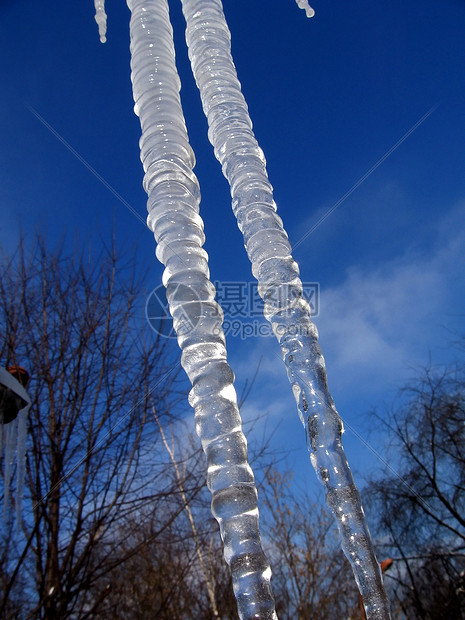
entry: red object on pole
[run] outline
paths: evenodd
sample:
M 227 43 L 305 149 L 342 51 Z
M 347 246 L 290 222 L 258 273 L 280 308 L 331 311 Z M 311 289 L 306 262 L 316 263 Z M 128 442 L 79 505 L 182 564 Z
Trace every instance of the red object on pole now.
M 18 365 L 8 366 L 7 370 L 14 378 L 18 380 L 21 385 L 26 388 L 30 378 L 29 374 L 26 369 Z

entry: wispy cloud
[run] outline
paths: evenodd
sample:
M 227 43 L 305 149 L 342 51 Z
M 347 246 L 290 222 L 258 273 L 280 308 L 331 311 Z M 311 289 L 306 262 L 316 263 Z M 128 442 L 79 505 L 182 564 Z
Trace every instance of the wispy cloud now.
M 348 269 L 346 277 L 340 285 L 330 288 L 322 286 L 320 316 L 317 321 L 322 349 L 326 359 L 330 388 L 343 418 L 363 436 L 363 423 L 359 415 L 376 406 L 392 403 L 399 387 L 405 383 L 419 366 L 427 363 L 430 353 L 433 360 L 451 355 L 448 328 L 459 324 L 465 296 L 464 274 L 465 270 L 465 239 L 464 204 L 443 217 L 435 232 L 435 239 L 426 250 L 418 250 L 414 243 L 400 255 L 380 266 L 354 266 Z M 259 358 L 263 355 L 257 383 L 243 411 L 246 421 L 266 411 L 269 427 L 279 426 L 276 443 L 292 448 L 299 446 L 305 459 L 303 431 L 298 420 L 295 403 L 283 367 L 278 358 L 279 348 L 273 339 L 258 339 L 245 344 L 242 355 L 234 351 L 233 366 L 240 383 L 251 374 Z M 353 441 L 360 449 L 360 440 L 354 437 Z
M 460 207 L 444 218 L 437 230 L 435 242 L 425 251 L 407 249 L 403 255 L 386 263 L 381 267 L 359 266 L 348 269 L 346 280 L 339 286 L 331 288 L 322 287 L 320 316 L 317 322 L 320 331 L 321 343 L 332 374 L 336 374 L 338 382 L 346 387 L 357 377 L 379 382 L 402 379 L 409 367 L 426 362 L 429 352 L 441 347 L 446 334 L 445 328 L 453 323 L 461 306 L 458 297 L 465 294 L 464 282 L 465 264 L 465 237 L 464 208 Z

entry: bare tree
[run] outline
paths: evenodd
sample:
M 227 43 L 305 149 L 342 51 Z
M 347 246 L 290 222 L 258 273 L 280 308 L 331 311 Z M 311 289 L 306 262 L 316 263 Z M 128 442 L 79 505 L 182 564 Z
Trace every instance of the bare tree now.
M 3 327 L 0 337 L 0 354 L 3 365 L 18 364 L 28 368 L 31 378 L 29 389 L 32 399 L 29 422 L 26 469 L 27 475 L 22 524 L 16 536 L 11 522 L 2 524 L 0 616 L 24 618 L 80 618 L 95 614 L 108 594 L 111 572 L 126 559 L 122 527 L 132 521 L 132 535 L 145 527 L 145 520 L 156 512 L 159 522 L 152 535 L 159 536 L 171 526 L 178 513 L 173 513 L 168 498 L 180 491 L 173 480 L 163 474 L 167 466 L 158 428 L 150 411 L 154 403 L 160 420 L 173 419 L 179 399 L 186 396 L 178 381 L 178 365 L 170 354 L 170 342 L 143 328 L 142 316 L 134 317 L 140 305 L 141 283 L 131 267 L 133 261 L 118 257 L 114 245 L 99 256 L 77 250 L 71 255 L 62 248 L 50 252 L 40 237 L 29 251 L 23 241 L 13 257 L 3 256 L 0 280 L 0 314 Z M 185 491 L 191 498 L 203 486 L 197 480 L 185 482 Z M 129 546 L 128 555 L 134 554 L 134 548 Z
M 210 511 L 211 495 L 205 484 L 200 488 L 205 478 L 205 457 L 199 447 L 198 439 L 187 428 L 175 427 L 161 421 L 155 406 L 153 412 L 171 467 L 164 474 L 171 477 L 174 491 L 168 500 L 169 506 L 168 513 L 177 515 L 176 520 L 160 535 L 156 534 L 159 521 L 158 515 L 154 512 L 147 516 L 143 530 L 136 530 L 130 522 L 123 528 L 131 534 L 125 538 L 123 553 L 128 559 L 112 574 L 112 586 L 97 618 L 114 618 L 118 620 L 128 620 L 134 618 L 168 620 L 175 618 L 194 620 L 237 619 L 237 605 L 233 592 L 230 573 L 224 560 L 219 528 Z M 276 460 L 276 455 L 270 455 L 267 440 L 252 443 L 251 459 L 255 470 L 262 470 L 264 461 Z M 241 402 L 245 401 L 254 383 L 254 377 L 251 382 L 246 381 Z M 256 419 L 247 426 L 254 427 Z M 196 484 L 191 482 L 200 476 Z M 132 555 L 130 549 L 136 550 Z
M 444 618 L 461 620 L 465 615 L 465 378 L 462 365 L 444 370 L 427 369 L 421 377 L 406 388 L 400 396 L 402 405 L 384 419 L 378 416 L 390 436 L 389 459 L 399 473 L 372 481 L 366 492 L 367 505 L 377 526 L 378 546 L 383 556 L 394 558 L 393 567 L 385 575 L 399 610 L 399 617 L 418 618 L 429 620 Z
M 0 311 L 4 327 L 0 342 L 2 364 L 27 366 L 31 376 L 29 389 L 32 399 L 28 430 L 27 475 L 23 517 L 18 534 L 11 519 L 4 524 L 0 546 L 0 617 L 21 619 L 112 618 L 119 620 L 141 618 L 213 620 L 217 618 L 238 618 L 230 577 L 223 559 L 217 524 L 211 517 L 205 481 L 205 463 L 197 441 L 173 439 L 187 434 L 171 427 L 181 423 L 175 414 L 186 395 L 178 381 L 175 351 L 171 356 L 170 341 L 143 331 L 143 321 L 135 316 L 140 300 L 140 284 L 128 260 L 125 265 L 112 246 L 98 257 L 58 249 L 50 252 L 40 238 L 28 252 L 23 242 L 13 257 L 4 257 L 0 282 Z M 270 468 L 267 445 L 251 450 L 262 472 L 265 459 L 268 465 L 261 491 L 263 536 L 273 562 L 273 582 L 282 618 L 348 617 L 357 604 L 357 592 L 348 567 L 338 547 L 331 517 L 306 499 L 296 495 L 285 477 Z
M 171 620 L 177 618 L 188 620 L 213 620 L 217 618 L 227 618 L 232 620 L 237 618 L 236 605 L 228 568 L 224 561 L 218 527 L 211 515 L 209 491 L 204 487 L 199 494 L 190 492 L 189 469 L 195 468 L 195 460 L 200 459 L 198 465 L 204 465 L 204 457 L 197 447 L 197 442 L 189 444 L 183 452 L 177 440 L 175 453 L 171 441 L 169 448 L 175 458 L 176 465 L 166 472 L 180 492 L 170 497 L 168 513 L 179 515 L 161 534 L 157 532 L 159 521 L 156 512 L 146 517 L 142 531 L 131 522 L 124 526 L 130 534 L 124 540 L 123 553 L 128 559 L 117 568 L 112 576 L 111 589 L 97 618 L 112 618 L 116 620 L 145 619 Z M 130 549 L 138 550 L 130 556 Z M 204 473 L 204 468 L 199 466 L 198 470 Z
M 312 504 L 304 493 L 299 494 L 291 484 L 292 474 L 279 474 L 276 469 L 270 468 L 260 489 L 266 508 L 262 513 L 263 525 L 262 530 L 273 571 L 272 583 L 277 603 L 277 611 L 280 618 L 298 619 L 349 618 L 351 610 L 357 607 L 358 591 L 349 565 L 341 551 L 333 518 L 317 504 Z

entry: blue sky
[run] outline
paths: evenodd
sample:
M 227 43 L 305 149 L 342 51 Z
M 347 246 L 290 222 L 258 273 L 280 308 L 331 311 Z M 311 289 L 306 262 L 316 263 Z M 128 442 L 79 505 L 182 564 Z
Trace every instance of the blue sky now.
M 422 363 L 452 361 L 454 332 L 463 333 L 464 300 L 465 194 L 464 154 L 465 146 L 465 0 L 398 0 L 382 1 L 312 0 L 317 15 L 309 21 L 293 0 L 223 0 L 232 33 L 233 54 L 258 139 L 266 155 L 278 209 L 295 250 L 303 281 L 320 282 L 320 314 L 316 320 L 328 369 L 330 387 L 343 419 L 381 453 L 383 438 L 369 432 L 366 412 L 392 403 L 398 389 Z M 147 292 L 160 284 L 162 268 L 156 263 L 152 233 L 30 112 L 32 107 L 145 220 L 146 213 L 138 146 L 140 126 L 134 114 L 129 72 L 129 12 L 123 0 L 107 0 L 108 26 L 107 43 L 100 45 L 92 2 L 0 0 L 1 97 L 0 102 L 0 241 L 8 250 L 15 247 L 21 226 L 31 233 L 39 226 L 51 240 L 64 233 L 98 245 L 115 224 L 116 241 L 127 246 L 137 244 L 139 265 L 148 268 Z M 196 155 L 212 280 L 251 282 L 250 267 L 230 207 L 229 190 L 206 138 L 206 124 L 188 62 L 179 0 L 173 0 L 172 11 L 183 100 L 189 133 Z M 272 441 L 294 451 L 290 462 L 300 476 L 312 479 L 303 432 L 273 338 L 229 339 L 230 357 L 239 389 L 264 355 L 258 382 L 243 411 L 247 420 L 257 413 L 268 413 L 268 428 L 280 428 Z M 380 463 L 350 430 L 344 437 L 349 459 L 355 470 L 370 470 Z M 388 156 L 304 242 L 298 241 L 430 110 L 431 114 Z

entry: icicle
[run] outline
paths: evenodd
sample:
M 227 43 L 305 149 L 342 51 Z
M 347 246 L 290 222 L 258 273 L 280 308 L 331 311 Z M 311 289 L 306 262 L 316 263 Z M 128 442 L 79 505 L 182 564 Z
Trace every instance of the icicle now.
M 94 0 L 94 4 L 96 12 L 95 17 L 95 21 L 97 22 L 101 44 L 106 42 L 107 17 L 105 10 L 105 0 Z
M 212 494 L 212 511 L 220 526 L 226 560 L 230 566 L 240 618 L 276 618 L 270 586 L 271 571 L 261 546 L 258 525 L 257 493 L 251 468 L 248 463 L 246 439 L 242 431 L 232 371 L 227 362 L 221 310 L 215 300 L 215 289 L 209 278 L 208 257 L 202 246 L 204 241 L 203 222 L 199 214 L 200 191 L 197 179 L 193 172 L 195 158 L 189 143 L 179 95 L 180 83 L 175 64 L 173 34 L 169 16 L 167 0 L 128 0 L 131 15 L 131 63 L 135 112 L 140 118 L 142 130 L 141 157 L 145 170 L 144 187 L 148 195 L 148 223 L 157 241 L 156 255 L 165 266 L 163 278 L 170 308 L 182 353 L 182 364 L 192 384 L 189 401 L 195 409 L 196 428 L 208 461 L 208 485 Z
M 4 505 L 3 509 L 4 519 L 7 515 L 9 506 L 11 478 L 15 457 L 17 465 L 15 502 L 16 506 L 16 525 L 19 526 L 21 514 L 25 472 L 25 460 L 28 412 L 31 404 L 29 395 L 24 387 L 5 368 L 0 368 L 0 383 L 2 391 L 0 418 L 0 455 L 4 452 L 3 482 L 4 486 Z M 11 398 L 12 392 L 24 407 L 18 410 L 15 418 L 5 424 L 4 415 L 6 411 L 2 409 L 6 405 L 8 397 L 9 411 L 11 413 Z M 9 391 L 5 397 L 5 389 Z
M 252 126 L 230 51 L 230 33 L 225 20 L 220 0 L 181 0 L 188 27 L 186 36 L 193 70 L 209 125 L 209 137 L 231 189 L 233 207 L 252 266 L 252 270 L 259 283 L 259 292 L 265 302 L 265 316 L 270 321 L 280 344 L 289 379 L 297 402 L 300 416 L 308 435 L 311 460 L 319 478 L 326 488 L 327 502 L 336 518 L 341 536 L 343 549 L 351 564 L 363 598 L 368 619 L 389 619 L 389 608 L 378 563 L 375 557 L 360 498 L 341 444 L 342 423 L 328 389 L 324 359 L 318 344 L 316 328 L 310 319 L 310 309 L 303 297 L 298 267 L 291 255 L 291 247 L 281 221 L 277 214 L 271 186 L 267 176 L 265 159 L 252 131 Z
M 16 506 L 15 510 L 16 522 L 16 526 L 19 528 L 22 510 L 22 502 L 24 491 L 26 455 L 27 425 L 29 406 L 27 406 L 18 413 L 17 422 L 17 436 L 16 459 L 17 463 L 16 488 Z
M 14 459 L 17 443 L 17 432 L 18 418 L 6 425 L 3 425 L 4 462 L 4 496 L 3 517 L 6 518 L 8 514 L 10 497 L 11 476 L 12 472 Z
M 296 0 L 298 7 L 305 10 L 306 14 L 307 17 L 310 18 L 314 16 L 315 12 L 312 7 L 310 7 L 307 0 Z

